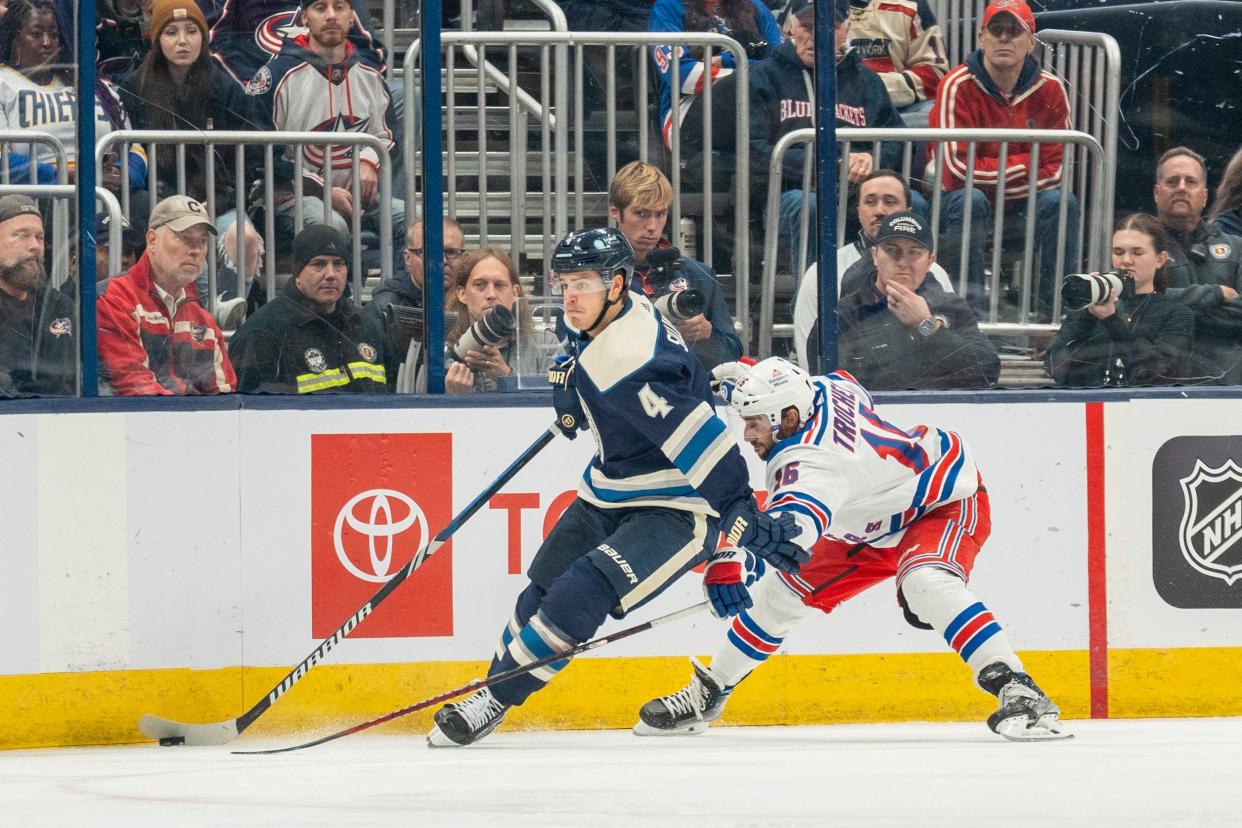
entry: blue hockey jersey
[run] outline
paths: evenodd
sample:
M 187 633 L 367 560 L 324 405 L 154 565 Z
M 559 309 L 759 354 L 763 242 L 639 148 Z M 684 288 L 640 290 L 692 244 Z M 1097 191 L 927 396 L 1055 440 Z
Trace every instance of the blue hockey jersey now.
M 686 346 L 676 328 L 665 322 L 644 296 L 630 292 L 624 310 L 594 339 L 577 339 L 577 390 L 596 442 L 596 454 L 585 472 L 578 493 L 581 498 L 601 508 L 652 506 L 721 515 L 737 501 L 751 496 L 748 473 L 737 443 L 726 424 L 715 415 L 708 379 L 697 357 Z

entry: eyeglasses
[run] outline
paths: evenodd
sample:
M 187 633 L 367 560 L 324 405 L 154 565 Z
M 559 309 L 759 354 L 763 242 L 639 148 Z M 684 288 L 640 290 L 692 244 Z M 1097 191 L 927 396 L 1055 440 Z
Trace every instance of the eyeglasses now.
M 987 31 L 995 38 L 1007 38 L 1011 40 L 1016 39 L 1026 32 L 1025 28 L 1015 23 L 993 22 L 986 27 Z
M 461 248 L 446 247 L 444 250 L 444 258 L 449 261 L 456 261 L 463 257 L 467 251 Z M 408 246 L 404 249 L 415 257 L 422 258 L 423 256 L 424 248 Z

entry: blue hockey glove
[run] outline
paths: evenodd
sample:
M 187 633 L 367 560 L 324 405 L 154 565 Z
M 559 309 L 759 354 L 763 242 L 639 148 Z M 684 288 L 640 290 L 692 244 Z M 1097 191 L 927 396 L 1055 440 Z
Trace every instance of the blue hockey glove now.
M 576 364 L 574 356 L 561 355 L 549 370 L 548 380 L 552 387 L 554 408 L 556 413 L 556 424 L 564 435 L 571 440 L 576 439 L 577 431 L 587 429 L 587 421 L 576 390 L 574 373 Z
M 766 559 L 768 563 L 785 572 L 796 573 L 801 565 L 810 559 L 811 553 L 791 541 L 800 531 L 792 515 L 784 512 L 775 517 L 759 510 L 753 496 L 735 504 L 726 514 L 722 523 L 726 544 L 743 547 Z
M 712 612 L 719 619 L 737 614 L 753 605 L 748 589 L 763 574 L 765 566 L 763 560 L 744 549 L 733 547 L 721 547 L 710 558 L 704 572 L 704 591 L 710 603 Z

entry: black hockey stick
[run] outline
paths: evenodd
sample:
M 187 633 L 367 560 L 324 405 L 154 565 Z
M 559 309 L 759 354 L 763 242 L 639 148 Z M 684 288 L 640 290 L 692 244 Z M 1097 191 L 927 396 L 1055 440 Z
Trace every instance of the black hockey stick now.
M 316 746 L 362 731 L 483 688 L 492 686 L 551 664 L 629 637 L 666 623 L 694 614 L 708 607 L 707 601 L 655 618 L 632 627 L 579 644 L 569 649 L 482 679 L 476 679 L 469 683 L 376 718 L 303 744 L 275 749 L 231 752 L 240 755 L 257 755 L 276 754 L 300 750 Z
M 213 746 L 226 744 L 241 734 L 285 694 L 289 689 L 326 656 L 328 652 L 347 636 L 436 551 L 499 490 L 561 432 L 555 424 L 545 431 L 460 512 L 425 546 L 414 557 L 408 565 L 394 575 L 358 610 L 328 637 L 321 641 L 314 651 L 295 667 L 264 697 L 239 718 L 206 724 L 192 724 L 179 722 L 148 714 L 141 716 L 138 728 L 149 738 L 158 739 L 161 745 Z

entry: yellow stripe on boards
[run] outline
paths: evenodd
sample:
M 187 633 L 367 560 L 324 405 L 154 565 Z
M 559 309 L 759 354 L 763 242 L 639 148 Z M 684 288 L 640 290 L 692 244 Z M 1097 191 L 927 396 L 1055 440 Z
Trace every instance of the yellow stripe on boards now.
M 284 676 L 289 667 L 204 670 L 177 669 L 0 676 L 0 748 L 15 748 L 141 742 L 137 721 L 146 712 L 193 723 L 219 721 L 241 715 Z M 776 656 L 742 683 L 732 696 L 721 724 L 758 725 L 909 721 L 983 721 L 995 707 L 992 698 L 975 687 L 967 669 L 953 653 L 826 656 Z M 375 717 L 469 682 L 485 672 L 486 662 L 319 665 L 242 736 L 314 735 Z M 505 728 L 630 728 L 645 700 L 681 689 L 690 679 L 689 660 L 679 657 L 578 659 L 525 705 L 510 712 Z M 1114 716 L 1203 716 L 1242 715 L 1242 689 L 1225 679 L 1242 669 L 1242 648 L 1112 651 L 1110 707 Z M 1090 713 L 1087 651 L 1022 652 L 1025 667 L 1061 707 L 1066 718 L 1083 718 Z M 377 732 L 424 733 L 430 726 L 433 708 L 382 726 Z

